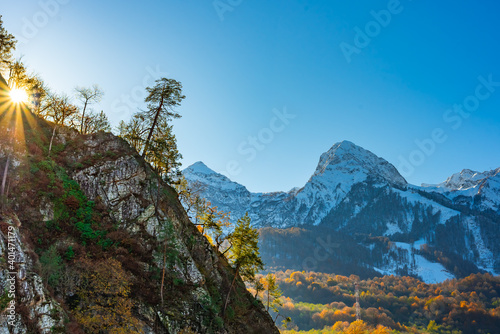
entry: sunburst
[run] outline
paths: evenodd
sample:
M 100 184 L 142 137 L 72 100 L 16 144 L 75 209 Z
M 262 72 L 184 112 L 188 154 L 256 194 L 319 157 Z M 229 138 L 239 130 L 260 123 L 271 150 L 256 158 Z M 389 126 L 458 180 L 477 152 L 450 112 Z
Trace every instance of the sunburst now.
M 9 94 L 11 100 L 15 103 L 27 103 L 29 98 L 29 97 L 27 93 L 24 89 L 20 88 L 15 88 L 11 90 Z

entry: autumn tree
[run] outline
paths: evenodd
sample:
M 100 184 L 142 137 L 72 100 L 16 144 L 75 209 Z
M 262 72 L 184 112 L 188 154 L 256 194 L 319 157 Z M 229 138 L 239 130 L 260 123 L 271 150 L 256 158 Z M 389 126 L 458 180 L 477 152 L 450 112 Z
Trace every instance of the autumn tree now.
M 362 320 L 357 320 L 353 322 L 344 330 L 344 333 L 349 334 L 367 334 L 371 333 L 371 330 L 367 324 Z
M 156 172 L 165 179 L 174 178 L 181 174 L 179 169 L 181 165 L 180 160 L 182 157 L 178 150 L 175 136 L 171 125 L 169 125 L 165 119 L 160 119 L 157 125 L 157 131 L 154 132 L 149 143 L 149 150 L 146 160 L 155 168 Z
M 282 304 L 279 298 L 282 296 L 282 292 L 279 288 L 279 286 L 276 281 L 276 277 L 273 273 L 268 273 L 264 280 L 264 287 L 266 294 L 266 309 L 269 313 L 269 309 L 273 310 L 274 312 L 278 312 L 278 306 L 281 306 Z
M 199 217 L 197 225 L 200 227 L 200 231 L 219 251 L 227 237 L 225 231 L 231 226 L 229 213 L 219 210 L 216 206 L 212 206 L 210 202 L 206 201 L 205 206 Z
M 56 134 L 57 128 L 64 125 L 67 126 L 74 127 L 75 116 L 77 115 L 78 109 L 74 105 L 70 103 L 69 97 L 67 95 L 63 95 L 51 94 L 47 100 L 47 106 L 44 110 L 44 115 L 55 123 L 53 130 L 52 135 L 49 146 L 49 156 L 51 151 L 53 140 Z
M 184 207 L 193 224 L 197 226 L 199 231 L 208 239 L 210 243 L 220 250 L 224 242 L 227 238 L 226 231 L 231 227 L 230 214 L 219 209 L 201 196 L 201 192 L 203 185 L 195 183 L 190 185 L 182 175 L 174 186 L 179 195 L 180 200 Z
M 250 227 L 251 220 L 247 212 L 246 215 L 238 220 L 234 231 L 228 238 L 230 245 L 228 258 L 230 262 L 235 270 L 235 274 L 226 298 L 224 309 L 225 313 L 229 300 L 231 291 L 238 275 L 245 281 L 253 281 L 257 272 L 263 269 L 264 265 L 260 257 L 258 244 L 259 236 L 257 229 Z
M 110 258 L 96 263 L 92 263 L 88 260 L 83 260 L 81 264 L 82 268 L 81 279 L 81 283 L 77 292 L 79 302 L 75 312 L 75 317 L 87 333 L 143 333 L 138 320 L 133 316 L 132 311 L 133 303 L 130 297 L 130 285 L 128 275 L 122 268 L 120 262 Z
M 118 135 L 129 143 L 137 152 L 141 152 L 143 149 L 144 143 L 143 139 L 147 130 L 144 125 L 144 120 L 139 114 L 135 114 L 129 122 L 121 121 L 117 129 Z
M 94 103 L 98 103 L 102 98 L 104 94 L 103 90 L 99 86 L 95 84 L 91 87 L 78 87 L 74 88 L 77 100 L 81 103 L 80 133 L 86 134 L 90 132 L 85 132 L 89 127 L 85 124 L 92 118 L 86 117 L 86 112 L 88 107 Z
M 194 182 L 188 182 L 182 174 L 178 179 L 174 186 L 179 196 L 179 200 L 180 200 L 188 215 L 192 222 L 197 223 L 198 218 L 203 211 L 206 206 L 206 201 L 201 195 L 201 194 L 205 187 L 202 183 L 196 181 Z

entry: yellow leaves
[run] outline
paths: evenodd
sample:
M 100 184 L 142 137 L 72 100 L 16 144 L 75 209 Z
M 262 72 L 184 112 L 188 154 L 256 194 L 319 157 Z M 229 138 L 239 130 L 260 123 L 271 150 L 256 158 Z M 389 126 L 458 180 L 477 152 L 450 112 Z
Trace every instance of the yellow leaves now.
M 349 334 L 367 334 L 371 332 L 370 330 L 369 332 L 369 326 L 362 320 L 356 320 L 349 325 L 349 327 L 344 330 L 344 333 Z
M 126 333 L 137 334 L 142 333 L 139 320 L 134 317 L 132 313 L 133 301 L 129 299 L 130 289 L 130 285 L 127 274 L 122 268 L 120 263 L 113 259 L 107 259 L 96 263 L 95 264 L 86 259 L 81 262 L 82 268 L 82 272 L 81 276 L 82 284 L 77 292 L 80 302 L 75 312 L 75 316 L 77 320 L 87 332 L 96 333 L 104 330 L 110 333 Z

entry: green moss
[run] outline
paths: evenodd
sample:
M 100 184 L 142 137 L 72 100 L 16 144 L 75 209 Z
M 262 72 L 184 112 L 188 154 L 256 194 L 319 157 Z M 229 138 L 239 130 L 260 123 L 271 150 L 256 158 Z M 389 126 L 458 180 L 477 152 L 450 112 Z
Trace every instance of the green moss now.
M 69 246 L 65 254 L 64 255 L 65 259 L 69 261 L 71 261 L 75 256 L 75 254 L 72 246 Z
M 0 312 L 6 309 L 9 304 L 13 299 L 8 296 L 8 292 L 7 287 L 4 292 L 0 297 Z

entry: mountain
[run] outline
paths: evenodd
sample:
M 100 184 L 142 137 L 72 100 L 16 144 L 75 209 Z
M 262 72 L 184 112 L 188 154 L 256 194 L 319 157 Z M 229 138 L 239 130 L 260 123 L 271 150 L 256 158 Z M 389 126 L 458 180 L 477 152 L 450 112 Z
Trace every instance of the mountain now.
M 500 168 L 491 171 L 479 172 L 466 169 L 449 177 L 446 181 L 436 185 L 422 184 L 426 191 L 441 193 L 454 202 L 469 206 L 472 209 L 483 211 L 490 211 L 493 213 L 500 211 Z
M 500 196 L 499 169 L 486 173 L 463 172 L 450 178 L 442 184 L 417 186 L 408 184 L 392 164 L 347 140 L 334 145 L 320 157 L 316 170 L 305 185 L 287 192 L 251 193 L 243 186 L 212 170 L 200 161 L 182 171 L 190 185 L 197 188 L 203 196 L 220 209 L 231 213 L 233 222 L 248 211 L 254 226 L 261 228 L 261 249 L 270 266 L 303 270 L 312 268 L 307 263 L 317 263 L 313 269 L 346 274 L 346 269 L 368 276 L 375 273 L 386 274 L 404 274 L 418 277 L 428 282 L 438 282 L 448 278 L 468 276 L 471 272 L 486 271 L 495 273 L 500 271 L 500 249 L 495 241 L 500 235 Z M 309 253 L 326 237 L 334 238 L 337 250 L 330 250 L 328 260 L 319 261 Z M 285 234 L 293 240 L 293 246 L 289 248 Z M 283 232 L 272 230 L 280 228 Z
M 178 199 L 177 194 L 125 141 L 109 133 L 81 135 L 75 130 L 59 126 L 56 132 L 52 123 L 44 121 L 23 108 L 13 107 L 3 99 L 0 103 L 0 252 L 0 285 L 3 292 L 0 296 L 0 333 L 96 333 L 100 332 L 147 333 L 279 333 L 265 307 L 251 295 L 224 257 L 220 255 L 190 221 Z M 227 313 L 223 314 L 224 301 L 232 285 L 233 289 L 227 308 Z

